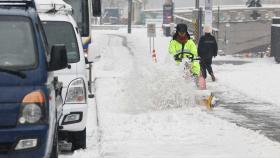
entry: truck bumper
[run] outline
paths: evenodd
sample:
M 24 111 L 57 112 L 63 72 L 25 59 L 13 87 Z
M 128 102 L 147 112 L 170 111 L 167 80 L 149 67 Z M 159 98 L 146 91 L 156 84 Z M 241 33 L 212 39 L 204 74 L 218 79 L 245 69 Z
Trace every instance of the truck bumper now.
M 47 145 L 49 141 L 47 138 L 48 138 L 48 125 L 31 125 L 27 126 L 18 126 L 14 128 L 10 128 L 0 129 L 0 158 L 32 158 L 30 157 L 39 158 L 46 158 L 47 156 Z M 36 145 L 34 145 L 34 141 L 32 147 L 25 149 L 17 150 L 16 148 L 19 142 L 21 141 L 30 140 L 30 139 L 34 140 L 38 140 L 37 141 Z

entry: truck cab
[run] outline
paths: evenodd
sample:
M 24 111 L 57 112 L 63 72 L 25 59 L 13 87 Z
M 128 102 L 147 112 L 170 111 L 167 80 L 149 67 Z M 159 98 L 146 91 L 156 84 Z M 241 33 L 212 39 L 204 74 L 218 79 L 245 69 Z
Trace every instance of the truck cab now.
M 28 158 L 32 157 L 41 158 L 58 158 L 58 134 L 57 130 L 59 118 L 62 116 L 62 107 L 61 88 L 62 86 L 53 72 L 67 67 L 67 60 L 66 49 L 64 45 L 54 45 L 49 49 L 41 21 L 36 10 L 35 4 L 33 0 L 0 0 L 0 91 L 0 158 Z

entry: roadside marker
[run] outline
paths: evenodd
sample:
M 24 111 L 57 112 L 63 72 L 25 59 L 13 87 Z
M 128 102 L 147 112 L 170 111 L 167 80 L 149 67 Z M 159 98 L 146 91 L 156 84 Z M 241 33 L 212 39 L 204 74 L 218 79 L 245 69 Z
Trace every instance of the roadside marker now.
M 156 53 L 154 48 L 152 52 L 152 57 L 154 62 L 157 63 L 157 58 Z

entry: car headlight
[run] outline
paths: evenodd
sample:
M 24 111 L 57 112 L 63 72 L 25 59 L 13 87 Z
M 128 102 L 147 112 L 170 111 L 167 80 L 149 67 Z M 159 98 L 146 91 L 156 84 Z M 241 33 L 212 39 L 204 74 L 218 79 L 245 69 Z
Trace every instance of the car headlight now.
M 74 103 L 78 104 L 81 104 L 86 103 L 86 89 L 84 80 L 81 78 L 77 79 L 76 79 L 72 81 L 68 87 L 66 95 L 65 103 L 76 104 Z
M 44 123 L 46 118 L 45 116 L 46 116 L 45 112 L 46 110 L 44 109 L 45 99 L 43 92 L 39 91 L 35 91 L 26 95 L 23 100 L 21 106 L 18 121 L 19 124 L 31 124 Z

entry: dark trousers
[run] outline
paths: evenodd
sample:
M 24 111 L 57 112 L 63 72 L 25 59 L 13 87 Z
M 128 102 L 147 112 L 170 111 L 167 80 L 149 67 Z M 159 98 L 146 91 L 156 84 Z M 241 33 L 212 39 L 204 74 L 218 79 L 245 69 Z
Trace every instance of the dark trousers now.
M 213 74 L 212 65 L 211 67 L 212 62 L 212 58 L 207 58 L 205 59 L 201 59 L 200 62 L 202 76 L 206 79 L 207 75 L 207 70 L 210 75 Z

